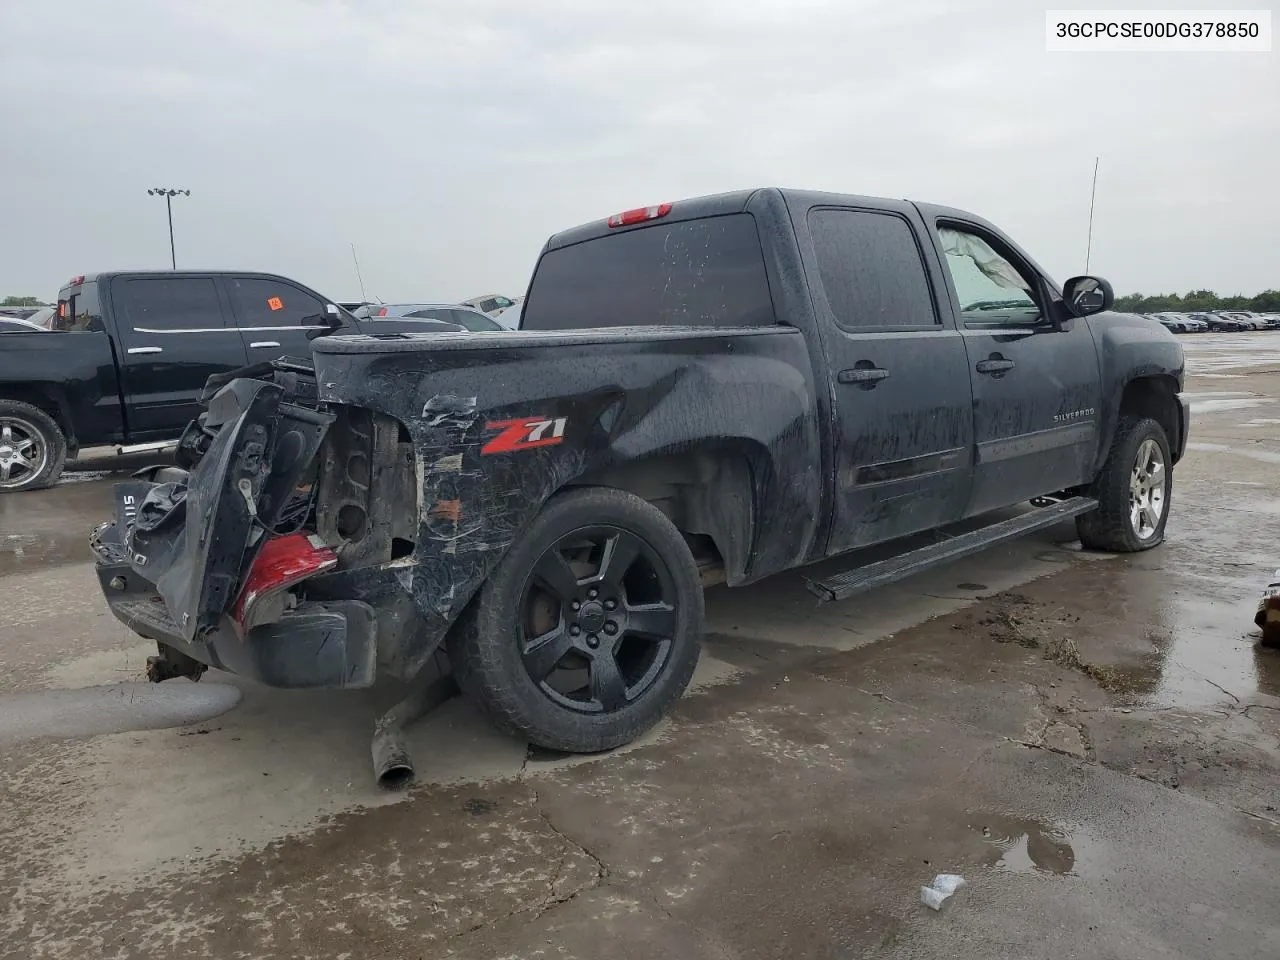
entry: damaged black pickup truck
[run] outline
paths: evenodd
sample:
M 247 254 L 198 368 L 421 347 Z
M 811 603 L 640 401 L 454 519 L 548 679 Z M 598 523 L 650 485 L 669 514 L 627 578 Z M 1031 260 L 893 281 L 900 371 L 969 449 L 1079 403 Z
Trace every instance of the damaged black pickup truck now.
M 738 586 L 837 554 L 850 553 L 850 571 L 809 585 L 823 599 L 838 599 L 1074 516 L 1084 545 L 1111 551 L 1142 551 L 1163 540 L 1174 468 L 1187 441 L 1181 346 L 1157 323 L 1110 312 L 1112 288 L 1092 276 L 1057 284 L 1011 240 L 985 220 L 952 208 L 854 196 L 762 189 L 636 209 L 553 236 L 543 249 L 524 302 L 521 330 L 500 333 L 356 335 L 316 339 L 309 362 L 267 364 L 210 380 L 206 411 L 186 431 L 175 467 L 158 468 L 117 488 L 117 518 L 94 533 L 101 586 L 117 618 L 160 645 L 152 677 L 197 676 L 209 665 L 282 687 L 366 687 L 381 673 L 407 681 L 426 674 L 443 652 L 456 682 L 502 727 L 547 748 L 590 752 L 626 743 L 655 722 L 684 691 L 698 659 L 705 583 Z M 856 551 L 970 519 L 968 530 L 867 566 Z

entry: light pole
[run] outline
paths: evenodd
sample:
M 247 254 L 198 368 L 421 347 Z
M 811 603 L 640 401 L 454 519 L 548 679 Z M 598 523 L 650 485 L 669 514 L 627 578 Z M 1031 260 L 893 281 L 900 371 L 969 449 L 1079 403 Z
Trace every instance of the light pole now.
M 172 197 L 180 195 L 190 196 L 190 190 L 160 187 L 162 188 L 151 188 L 147 190 L 148 195 L 165 197 L 168 216 L 169 235 L 171 251 L 171 265 L 176 271 L 176 257 L 174 245 L 172 213 L 171 204 Z

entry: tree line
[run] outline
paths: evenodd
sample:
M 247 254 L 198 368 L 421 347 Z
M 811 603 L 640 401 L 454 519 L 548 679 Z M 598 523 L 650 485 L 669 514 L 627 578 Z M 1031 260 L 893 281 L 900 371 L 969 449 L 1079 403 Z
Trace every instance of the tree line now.
M 1266 290 L 1252 297 L 1240 295 L 1221 296 L 1210 290 L 1193 290 L 1184 295 L 1170 294 L 1147 295 L 1136 293 L 1116 297 L 1114 310 L 1136 313 L 1171 312 L 1201 312 L 1221 310 L 1239 310 L 1264 313 L 1280 312 L 1280 290 Z

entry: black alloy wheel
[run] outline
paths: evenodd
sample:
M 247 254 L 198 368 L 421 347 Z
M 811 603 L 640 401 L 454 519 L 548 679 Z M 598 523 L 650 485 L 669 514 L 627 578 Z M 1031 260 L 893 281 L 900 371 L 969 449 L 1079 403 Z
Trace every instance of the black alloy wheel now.
M 653 725 L 685 690 L 698 658 L 703 622 L 703 597 L 696 564 L 683 536 L 659 509 L 630 493 L 610 488 L 582 488 L 553 497 L 504 556 L 448 639 L 450 662 L 461 686 L 499 726 L 541 747 L 572 752 L 594 752 L 627 743 Z

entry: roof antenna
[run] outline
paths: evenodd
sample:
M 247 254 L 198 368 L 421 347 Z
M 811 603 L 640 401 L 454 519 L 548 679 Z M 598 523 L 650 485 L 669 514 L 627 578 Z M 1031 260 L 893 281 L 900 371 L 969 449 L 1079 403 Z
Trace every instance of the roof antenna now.
M 351 251 L 363 302 L 368 302 L 362 278 L 355 247 L 353 242 L 351 242 Z
M 1095 166 L 1092 185 L 1088 229 L 1085 271 L 1086 276 L 1088 274 L 1091 252 L 1092 227 L 1094 215 L 1094 203 L 1096 195 L 1096 189 L 1098 169 L 1100 158 L 1095 156 Z

